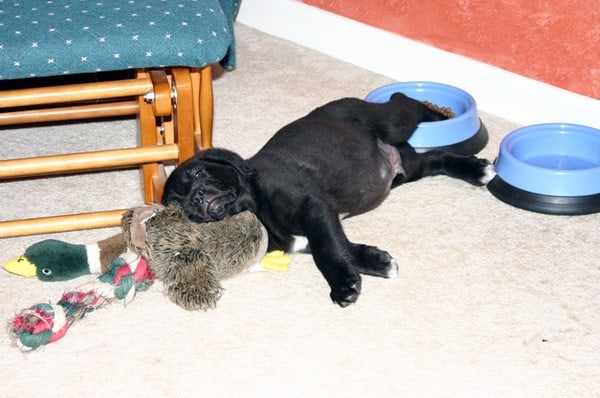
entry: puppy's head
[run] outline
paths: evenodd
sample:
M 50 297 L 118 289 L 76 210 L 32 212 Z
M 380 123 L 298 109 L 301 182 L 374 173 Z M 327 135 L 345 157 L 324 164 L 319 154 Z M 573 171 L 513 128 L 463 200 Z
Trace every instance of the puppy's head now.
M 251 181 L 255 173 L 239 155 L 227 150 L 214 148 L 202 151 L 192 158 L 175 168 L 168 178 L 164 188 L 163 205 L 177 203 L 183 208 L 184 212 L 192 221 L 199 222 L 218 221 L 245 210 L 255 211 L 256 207 L 251 188 Z
M 445 115 L 428 107 L 420 101 L 411 98 L 402 93 L 396 93 L 391 96 L 390 101 L 384 104 L 385 110 L 385 117 L 381 118 L 382 122 L 386 124 L 385 130 L 394 131 L 396 136 L 401 136 L 404 142 L 408 140 L 421 122 L 428 122 L 439 121 L 449 119 Z

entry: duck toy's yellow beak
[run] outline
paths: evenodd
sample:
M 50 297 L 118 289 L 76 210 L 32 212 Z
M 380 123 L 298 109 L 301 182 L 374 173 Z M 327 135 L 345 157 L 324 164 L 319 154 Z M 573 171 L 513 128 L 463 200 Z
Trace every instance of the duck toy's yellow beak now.
M 29 261 L 22 255 L 9 260 L 3 264 L 3 268 L 7 271 L 14 274 L 26 277 L 33 277 L 37 275 L 37 268 L 34 264 Z

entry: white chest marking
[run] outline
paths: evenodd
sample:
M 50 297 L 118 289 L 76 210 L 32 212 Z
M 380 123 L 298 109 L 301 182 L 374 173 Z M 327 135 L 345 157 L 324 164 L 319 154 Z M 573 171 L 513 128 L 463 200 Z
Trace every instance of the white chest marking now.
M 307 249 L 308 247 L 308 239 L 304 236 L 298 236 L 294 235 L 294 241 L 291 246 L 291 251 L 294 252 L 300 252 Z

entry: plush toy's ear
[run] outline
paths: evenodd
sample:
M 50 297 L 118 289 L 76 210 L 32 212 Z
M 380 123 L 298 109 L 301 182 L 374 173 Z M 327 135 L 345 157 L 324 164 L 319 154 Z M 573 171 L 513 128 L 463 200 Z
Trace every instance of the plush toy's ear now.
M 158 211 L 163 207 L 159 205 L 155 205 L 153 206 L 146 206 L 133 208 L 129 210 L 123 215 L 122 222 L 122 227 L 125 239 L 130 249 L 146 257 L 150 255 L 147 243 L 146 222 L 150 219 L 155 216 Z

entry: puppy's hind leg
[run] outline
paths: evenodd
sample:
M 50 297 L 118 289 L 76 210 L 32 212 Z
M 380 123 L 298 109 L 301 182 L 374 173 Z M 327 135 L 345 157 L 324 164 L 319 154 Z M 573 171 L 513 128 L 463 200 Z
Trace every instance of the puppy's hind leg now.
M 392 188 L 407 182 L 414 181 L 424 177 L 436 175 L 446 175 L 451 177 L 460 179 L 474 185 L 485 185 L 493 178 L 495 174 L 493 166 L 487 159 L 479 158 L 475 156 L 464 156 L 437 150 L 433 150 L 422 153 L 417 153 L 413 147 L 406 143 L 396 146 L 399 152 L 404 170 L 404 174 L 399 174 L 393 181 Z

